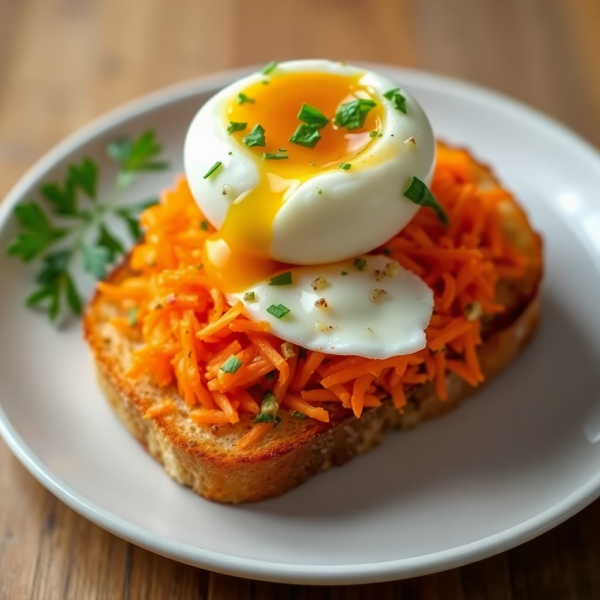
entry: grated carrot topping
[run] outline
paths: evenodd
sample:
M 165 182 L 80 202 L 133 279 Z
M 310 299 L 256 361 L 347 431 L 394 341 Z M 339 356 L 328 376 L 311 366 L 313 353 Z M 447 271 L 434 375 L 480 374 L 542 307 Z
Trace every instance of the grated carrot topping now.
M 440 146 L 431 189 L 449 217 L 449 227 L 444 227 L 431 209 L 421 208 L 409 225 L 380 249 L 408 270 L 423 278 L 434 292 L 434 313 L 426 332 L 427 347 L 414 354 L 381 360 L 352 356 L 339 356 L 295 348 L 293 355 L 281 348 L 282 341 L 270 333 L 270 322 L 249 320 L 240 301 L 230 307 L 223 293 L 210 281 L 202 266 L 202 245 L 213 228 L 200 227 L 205 220 L 192 197 L 186 180 L 179 177 L 173 189 L 163 193 L 160 203 L 143 211 L 140 221 L 146 233 L 143 241 L 131 251 L 130 266 L 134 274 L 117 283 L 99 282 L 97 290 L 123 309 L 111 318 L 112 325 L 125 335 L 135 336 L 136 345 L 127 374 L 129 378 L 151 377 L 162 389 L 174 384 L 190 410 L 190 417 L 196 424 L 229 426 L 259 414 L 261 394 L 272 389 L 282 410 L 291 410 L 328 423 L 327 405 L 337 404 L 359 416 L 365 409 L 381 405 L 381 398 L 389 395 L 398 410 L 403 410 L 411 386 L 431 381 L 440 400 L 446 398 L 445 375 L 449 371 L 475 386 L 484 380 L 476 349 L 482 343 L 480 321 L 467 318 L 471 306 L 479 305 L 483 316 L 502 312 L 505 308 L 495 300 L 498 280 L 523 278 L 531 263 L 508 243 L 502 228 L 500 204 L 512 196 L 504 189 L 478 190 L 478 171 L 468 153 Z M 236 444 L 242 450 L 257 444 L 273 430 L 273 423 L 254 423 Z M 144 413 L 149 418 L 174 409 L 167 401 L 155 404 Z M 134 327 L 127 314 L 135 309 Z M 231 356 L 236 357 L 224 371 L 223 366 Z
M 146 410 L 143 416 L 144 419 L 149 419 L 157 417 L 174 412 L 176 408 L 174 403 L 172 399 L 168 398 L 159 401 L 154 404 Z

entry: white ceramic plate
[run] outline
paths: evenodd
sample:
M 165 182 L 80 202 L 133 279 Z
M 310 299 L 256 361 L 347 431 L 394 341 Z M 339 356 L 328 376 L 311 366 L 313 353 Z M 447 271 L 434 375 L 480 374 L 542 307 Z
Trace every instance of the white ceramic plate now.
M 117 110 L 66 140 L 28 172 L 0 207 L 0 399 L 0 432 L 15 454 L 39 481 L 76 511 L 115 534 L 165 556 L 219 572 L 279 582 L 344 584 L 391 580 L 454 567 L 498 553 L 544 532 L 600 496 L 600 338 L 600 201 L 600 158 L 597 152 L 555 122 L 511 100 L 482 89 L 440 77 L 394 68 L 378 67 L 413 92 L 429 114 L 438 137 L 472 149 L 478 157 L 492 165 L 505 184 L 515 191 L 544 237 L 547 266 L 541 331 L 528 349 L 499 379 L 451 414 L 406 433 L 390 434 L 380 448 L 340 469 L 334 468 L 281 498 L 254 505 L 222 506 L 205 501 L 171 481 L 119 423 L 98 391 L 78 323 L 56 332 L 43 317 L 23 309 L 23 299 L 31 286 L 32 271 L 5 256 L 5 247 L 14 234 L 11 212 L 16 203 L 35 194 L 40 182 L 63 175 L 66 163 L 85 154 L 95 157 L 109 170 L 102 158 L 104 143 L 123 133 L 136 134 L 150 127 L 156 130 L 173 165 L 172 173 L 155 175 L 131 192 L 137 200 L 167 185 L 181 168 L 181 146 L 186 127 L 199 105 L 241 71 L 172 88 Z

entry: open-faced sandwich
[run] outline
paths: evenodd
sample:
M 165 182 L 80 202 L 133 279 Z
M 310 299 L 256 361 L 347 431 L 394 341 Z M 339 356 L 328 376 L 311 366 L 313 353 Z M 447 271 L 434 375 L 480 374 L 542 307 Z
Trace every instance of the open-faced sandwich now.
M 466 151 L 436 144 L 427 118 L 415 100 L 393 82 L 371 71 L 329 61 L 300 61 L 271 65 L 219 92 L 203 106 L 190 126 L 184 149 L 186 175 L 141 215 L 144 237 L 123 264 L 102 283 L 87 310 L 84 325 L 103 390 L 121 420 L 175 480 L 211 500 L 234 503 L 260 500 L 282 494 L 321 470 L 340 464 L 378 444 L 388 429 L 410 427 L 453 408 L 475 388 L 508 365 L 532 335 L 538 321 L 538 292 L 542 265 L 540 240 L 511 194 Z

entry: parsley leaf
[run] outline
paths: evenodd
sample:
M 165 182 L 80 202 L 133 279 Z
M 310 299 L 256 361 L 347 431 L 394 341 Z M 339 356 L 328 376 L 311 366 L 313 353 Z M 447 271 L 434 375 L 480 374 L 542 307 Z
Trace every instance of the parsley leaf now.
M 318 128 L 312 125 L 300 124 L 294 133 L 289 139 L 293 143 L 313 149 L 321 138 Z
M 349 163 L 343 163 L 339 165 L 339 168 L 345 171 L 346 171 L 350 170 L 352 165 Z
M 208 178 L 223 165 L 221 161 L 216 161 L 213 165 L 207 172 L 203 177 L 203 179 L 207 179 Z
M 111 261 L 111 251 L 102 246 L 84 244 L 81 249 L 83 262 L 83 266 L 85 271 L 93 274 L 98 279 L 103 279 L 106 275 L 108 266 Z
M 284 286 L 292 284 L 292 274 L 290 270 L 286 272 L 282 273 L 275 276 L 270 279 L 269 284 L 271 286 Z
M 413 177 L 407 189 L 404 191 L 403 196 L 412 202 L 420 206 L 432 208 L 436 213 L 440 221 L 446 226 L 449 224 L 448 218 L 445 212 L 435 197 L 428 188 L 425 183 L 420 180 L 416 177 Z
M 26 306 L 42 308 L 53 322 L 64 309 L 80 315 L 83 309 L 83 301 L 77 287 L 73 272 L 78 261 L 86 272 L 102 279 L 118 257 L 125 253 L 125 245 L 108 228 L 107 217 L 114 216 L 123 221 L 134 240 L 140 237 L 139 213 L 157 201 L 153 200 L 133 205 L 118 206 L 118 193 L 133 182 L 141 172 L 165 169 L 168 163 L 158 160 L 161 149 L 152 131 L 146 131 L 135 139 L 122 138 L 107 144 L 107 155 L 117 163 L 118 171 L 114 188 L 103 200 L 98 197 L 98 164 L 88 157 L 68 166 L 62 182 L 45 182 L 40 189 L 40 195 L 49 212 L 40 204 L 31 201 L 16 206 L 13 213 L 20 227 L 16 237 L 8 247 L 7 254 L 28 262 L 41 257 L 40 268 L 36 278 L 37 287 L 26 299 Z
M 248 148 L 256 146 L 265 147 L 265 130 L 260 124 L 256 124 L 249 134 L 242 138 L 242 141 Z
M 235 373 L 242 366 L 242 362 L 239 358 L 232 354 L 228 357 L 226 361 L 221 365 L 220 370 L 226 373 Z
M 122 138 L 108 144 L 107 149 L 108 156 L 117 162 L 123 171 L 128 172 L 165 170 L 168 166 L 168 162 L 155 160 L 162 151 L 162 146 L 155 140 L 155 134 L 151 129 L 141 134 L 136 140 L 132 141 L 128 138 Z
M 99 231 L 99 236 L 97 241 L 97 245 L 106 249 L 109 257 L 109 261 L 113 262 L 120 254 L 124 254 L 125 250 L 121 242 L 108 230 L 104 224 L 101 224 Z
M 263 152 L 262 159 L 265 160 L 281 160 L 290 158 L 287 155 L 284 150 L 283 152 L 275 153 L 271 153 Z
M 357 270 L 361 271 L 365 271 L 367 267 L 367 263 L 366 259 L 362 258 L 356 258 L 354 261 L 354 265 Z
M 281 304 L 276 305 L 271 305 L 266 309 L 268 313 L 279 319 L 283 317 L 289 313 L 290 309 L 285 306 Z
M 25 262 L 29 262 L 41 254 L 50 246 L 60 239 L 66 234 L 66 230 L 55 228 L 50 222 L 47 216 L 39 206 L 33 203 L 27 203 L 16 206 L 15 210 L 15 215 L 23 230 L 19 233 L 17 237 L 9 246 L 7 252 L 9 255 L 19 257 Z
M 256 101 L 245 94 L 243 93 L 239 93 L 237 99 L 238 104 L 243 105 L 241 104 L 248 103 L 253 103 Z
M 268 75 L 276 68 L 278 63 L 275 61 L 271 61 L 260 70 L 259 72 L 264 75 Z
M 242 131 L 246 129 L 247 127 L 247 123 L 245 122 L 238 122 L 230 121 L 227 130 L 230 136 L 234 132 L 238 131 Z
M 396 109 L 405 114 L 407 114 L 406 105 L 406 99 L 404 95 L 400 92 L 399 88 L 395 88 L 383 94 L 384 97 L 390 100 Z
M 316 108 L 304 103 L 303 104 L 297 116 L 299 120 L 318 129 L 325 127 L 329 123 L 329 119 L 320 111 Z
M 370 99 L 357 99 L 341 105 L 335 115 L 334 122 L 337 127 L 345 127 L 349 130 L 357 129 L 362 127 L 369 112 L 376 106 L 376 102 Z

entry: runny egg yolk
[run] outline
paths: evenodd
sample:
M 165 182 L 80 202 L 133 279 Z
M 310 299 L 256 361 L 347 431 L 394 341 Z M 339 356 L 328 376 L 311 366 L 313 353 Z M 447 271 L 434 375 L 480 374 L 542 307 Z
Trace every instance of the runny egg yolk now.
M 231 136 L 239 145 L 239 152 L 250 153 L 256 157 L 259 179 L 258 185 L 249 192 L 233 199 L 221 228 L 206 241 L 204 263 L 208 274 L 224 292 L 240 292 L 287 266 L 270 259 L 270 248 L 274 218 L 288 197 L 300 184 L 325 171 L 338 170 L 342 164 L 349 163 L 375 139 L 382 127 L 384 111 L 372 88 L 359 84 L 363 75 L 348 76 L 324 72 L 292 72 L 277 74 L 250 86 L 239 96 L 232 98 L 224 111 L 224 128 L 231 122 L 247 124 L 244 130 L 233 132 Z M 303 103 L 315 108 L 328 118 L 329 122 L 318 130 L 321 137 L 312 149 L 289 140 L 302 123 L 298 116 Z M 357 99 L 375 100 L 376 105 L 370 108 L 362 125 L 354 129 L 335 125 L 334 118 L 340 106 Z M 264 146 L 248 146 L 243 140 L 257 124 L 264 128 Z M 282 156 L 287 158 L 267 158 L 264 154 Z

